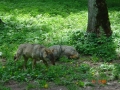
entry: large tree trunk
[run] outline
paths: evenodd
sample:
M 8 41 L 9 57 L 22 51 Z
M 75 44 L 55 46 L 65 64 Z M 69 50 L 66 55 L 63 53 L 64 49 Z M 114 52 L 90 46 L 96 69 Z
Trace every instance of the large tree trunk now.
M 110 23 L 109 19 L 107 6 L 106 1 L 107 0 L 88 0 L 88 20 L 87 33 L 94 33 L 98 36 L 99 36 L 104 32 L 105 35 L 109 37 L 110 36 L 112 35 L 111 26 L 110 28 Z

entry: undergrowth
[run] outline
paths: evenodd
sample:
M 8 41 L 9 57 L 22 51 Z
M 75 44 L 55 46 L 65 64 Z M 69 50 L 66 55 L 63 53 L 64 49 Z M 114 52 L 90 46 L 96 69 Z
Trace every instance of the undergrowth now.
M 75 31 L 72 35 L 70 39 L 71 39 L 71 42 L 70 43 L 74 45 L 79 52 L 84 54 L 87 55 L 92 55 L 93 57 L 97 57 L 102 59 L 102 60 L 107 62 L 112 60 L 116 59 L 117 55 L 116 50 L 118 43 L 117 43 L 113 41 L 114 39 L 115 38 L 111 36 L 110 38 L 109 36 L 109 38 L 103 35 L 103 36 L 98 37 L 94 34 L 87 34 L 87 36 L 85 32 L 77 31 L 76 33 Z
M 12 80 L 16 81 L 20 83 L 25 82 L 27 82 L 28 86 L 27 84 L 26 88 L 45 88 L 49 88 L 49 82 L 52 82 L 56 84 L 56 85 L 65 86 L 69 89 L 76 87 L 76 88 L 90 86 L 88 85 L 93 85 L 95 84 L 91 81 L 94 80 L 98 81 L 101 80 L 106 80 L 107 82 L 110 80 L 118 80 L 120 77 L 120 68 L 119 64 L 114 64 L 104 63 L 99 66 L 95 67 L 91 67 L 90 65 L 84 63 L 82 64 L 76 60 L 69 60 L 64 58 L 64 62 L 61 57 L 60 62 L 56 64 L 58 65 L 52 66 L 52 64 L 49 68 L 45 67 L 45 66 L 42 62 L 38 62 L 36 68 L 34 69 L 32 69 L 32 63 L 30 59 L 28 63 L 27 64 L 27 69 L 25 70 L 23 70 L 23 60 L 19 60 L 15 65 L 15 62 L 9 61 L 11 62 L 7 62 L 5 66 L 1 65 L 0 66 L 0 77 L 1 77 L 0 81 L 3 85 L 4 86 L 4 84 Z M 29 82 L 36 82 L 36 84 L 32 84 Z M 0 88 L 4 88 L 6 87 L 0 87 Z M 6 88 L 6 89 L 4 90 L 10 90 Z M 71 86 L 72 84 L 73 86 Z

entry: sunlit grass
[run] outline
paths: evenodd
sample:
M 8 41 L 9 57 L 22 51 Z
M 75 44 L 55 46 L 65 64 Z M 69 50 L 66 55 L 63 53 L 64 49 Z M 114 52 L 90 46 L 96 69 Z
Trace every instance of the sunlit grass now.
M 75 13 L 71 13 L 68 15 L 69 16 L 63 17 L 60 15 L 52 16 L 49 14 L 41 14 L 37 15 L 34 17 L 29 14 L 21 14 L 13 15 L 15 14 L 11 15 L 12 14 L 8 15 L 5 15 L 4 18 L 2 18 L 8 25 L 13 27 L 14 28 L 8 27 L 14 31 L 19 31 L 20 36 L 22 33 L 26 34 L 26 38 L 28 42 L 34 42 L 38 43 L 40 41 L 36 40 L 36 37 L 41 38 L 43 36 L 43 37 L 45 41 L 45 42 L 50 41 L 52 41 L 48 43 L 51 43 L 55 41 L 52 39 L 56 39 L 56 41 L 60 41 L 56 43 L 60 43 L 62 39 L 62 42 L 63 42 L 67 41 L 68 35 L 71 32 L 77 30 L 86 30 L 87 22 L 87 11 L 80 11 L 80 12 L 73 14 Z M 18 33 L 16 32 L 17 33 L 13 33 L 13 36 Z M 31 41 L 30 38 L 33 38 Z M 35 38 L 35 41 L 32 40 Z M 65 41 L 63 41 L 64 38 Z M 42 36 L 41 35 L 42 33 Z

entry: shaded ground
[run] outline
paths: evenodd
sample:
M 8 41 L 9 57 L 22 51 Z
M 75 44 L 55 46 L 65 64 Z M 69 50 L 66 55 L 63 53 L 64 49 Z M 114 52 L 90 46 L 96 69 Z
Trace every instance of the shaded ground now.
M 58 86 L 52 83 L 51 83 L 50 87 L 46 89 L 45 88 L 41 89 L 32 87 L 34 88 L 32 89 L 33 88 L 28 89 L 29 87 L 28 88 L 26 83 L 21 83 L 21 84 L 14 81 L 10 81 L 9 83 L 5 83 L 7 84 L 4 86 L 9 87 L 12 89 L 10 90 L 69 90 L 64 86 Z M 97 84 L 94 86 L 88 86 L 84 88 L 80 88 L 77 90 L 120 90 L 120 84 L 116 81 L 112 81 L 110 82 L 109 82 L 105 85 L 97 85 Z M 31 84 L 36 84 L 32 82 L 31 82 Z
M 27 83 L 21 83 L 21 84 L 14 81 L 10 81 L 10 82 L 6 84 L 6 86 L 11 88 L 12 90 L 67 90 L 67 88 L 63 86 L 56 86 L 55 84 L 51 83 L 49 83 L 50 87 L 45 89 L 46 88 L 40 88 L 42 89 L 38 88 L 33 88 L 35 87 L 31 88 L 33 87 L 28 87 Z M 32 85 L 36 85 L 38 87 L 36 83 L 35 82 L 31 82 Z M 31 89 L 29 89 L 29 88 L 30 88 Z
M 28 83 L 24 82 L 20 83 L 15 81 L 10 80 L 12 81 L 7 82 L 5 85 L 5 87 L 8 87 L 12 90 L 71 90 L 66 88 L 68 87 L 64 86 L 60 86 L 53 84 L 55 83 L 50 82 L 49 84 L 49 88 L 39 88 L 39 85 L 38 87 L 37 82 L 33 81 L 32 81 Z M 119 82 L 115 80 L 112 80 L 108 82 L 107 83 L 106 85 L 100 84 L 97 83 L 92 86 L 87 86 L 83 88 L 74 89 L 77 90 L 120 90 L 120 83 Z M 88 64 L 92 67 L 96 67 L 100 66 L 103 62 L 91 62 L 87 60 L 86 62 L 86 60 L 81 63 L 84 63 Z M 111 63 L 119 63 L 120 61 L 120 60 L 118 60 L 113 62 Z M 0 60 L 4 63 L 2 64 L 5 64 L 5 60 L 4 59 Z M 79 64 L 82 62 L 78 62 Z

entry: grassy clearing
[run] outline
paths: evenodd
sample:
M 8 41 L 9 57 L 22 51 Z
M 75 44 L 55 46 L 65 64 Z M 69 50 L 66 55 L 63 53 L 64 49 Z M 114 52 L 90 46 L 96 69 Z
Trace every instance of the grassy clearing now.
M 5 23 L 4 27 L 0 27 L 0 50 L 3 54 L 3 55 L 0 59 L 0 77 L 1 77 L 0 81 L 2 82 L 6 82 L 10 80 L 13 80 L 21 82 L 28 82 L 28 84 L 29 85 L 25 88 L 31 89 L 29 88 L 34 88 L 29 82 L 35 80 L 40 88 L 45 88 L 49 87 L 49 83 L 47 82 L 53 82 L 57 85 L 64 85 L 70 90 L 73 88 L 77 90 L 80 87 L 84 87 L 92 84 L 91 81 L 92 80 L 104 79 L 109 81 L 110 80 L 116 80 L 120 78 L 119 76 L 120 66 L 117 64 L 110 64 L 106 63 L 102 64 L 97 68 L 92 67 L 88 64 L 82 64 L 80 63 L 83 58 L 81 56 L 81 59 L 76 61 L 73 60 L 61 59 L 61 62 L 58 62 L 56 66 L 51 66 L 51 67 L 47 69 L 42 63 L 38 64 L 36 70 L 31 70 L 31 62 L 28 63 L 28 69 L 25 71 L 22 70 L 22 65 L 23 61 L 22 60 L 17 62 L 16 66 L 15 66 L 13 61 L 13 57 L 16 51 L 19 44 L 27 42 L 32 43 L 36 43 L 43 44 L 47 46 L 49 46 L 55 44 L 71 44 L 68 42 L 71 42 L 69 38 L 73 33 L 74 32 L 79 31 L 84 32 L 86 31 L 87 23 L 87 13 L 88 15 L 87 6 L 87 0 L 65 0 L 67 1 L 59 0 L 60 1 L 54 0 L 33 0 L 35 1 L 29 0 L 1 0 L 0 3 L 0 19 L 2 19 Z M 120 50 L 119 48 L 120 44 L 119 42 L 120 36 L 119 32 L 120 20 L 119 4 L 120 6 L 119 0 L 111 1 L 113 0 L 107 0 L 109 12 L 109 15 L 111 23 L 111 27 L 113 31 L 113 38 L 114 36 L 113 43 L 117 46 L 116 50 L 118 54 Z M 98 59 L 96 56 L 91 56 L 93 57 L 87 59 L 97 63 Z M 7 88 L 0 86 L 0 89 L 9 90 Z M 6 63 L 4 66 L 3 63 L 4 59 L 6 59 Z

